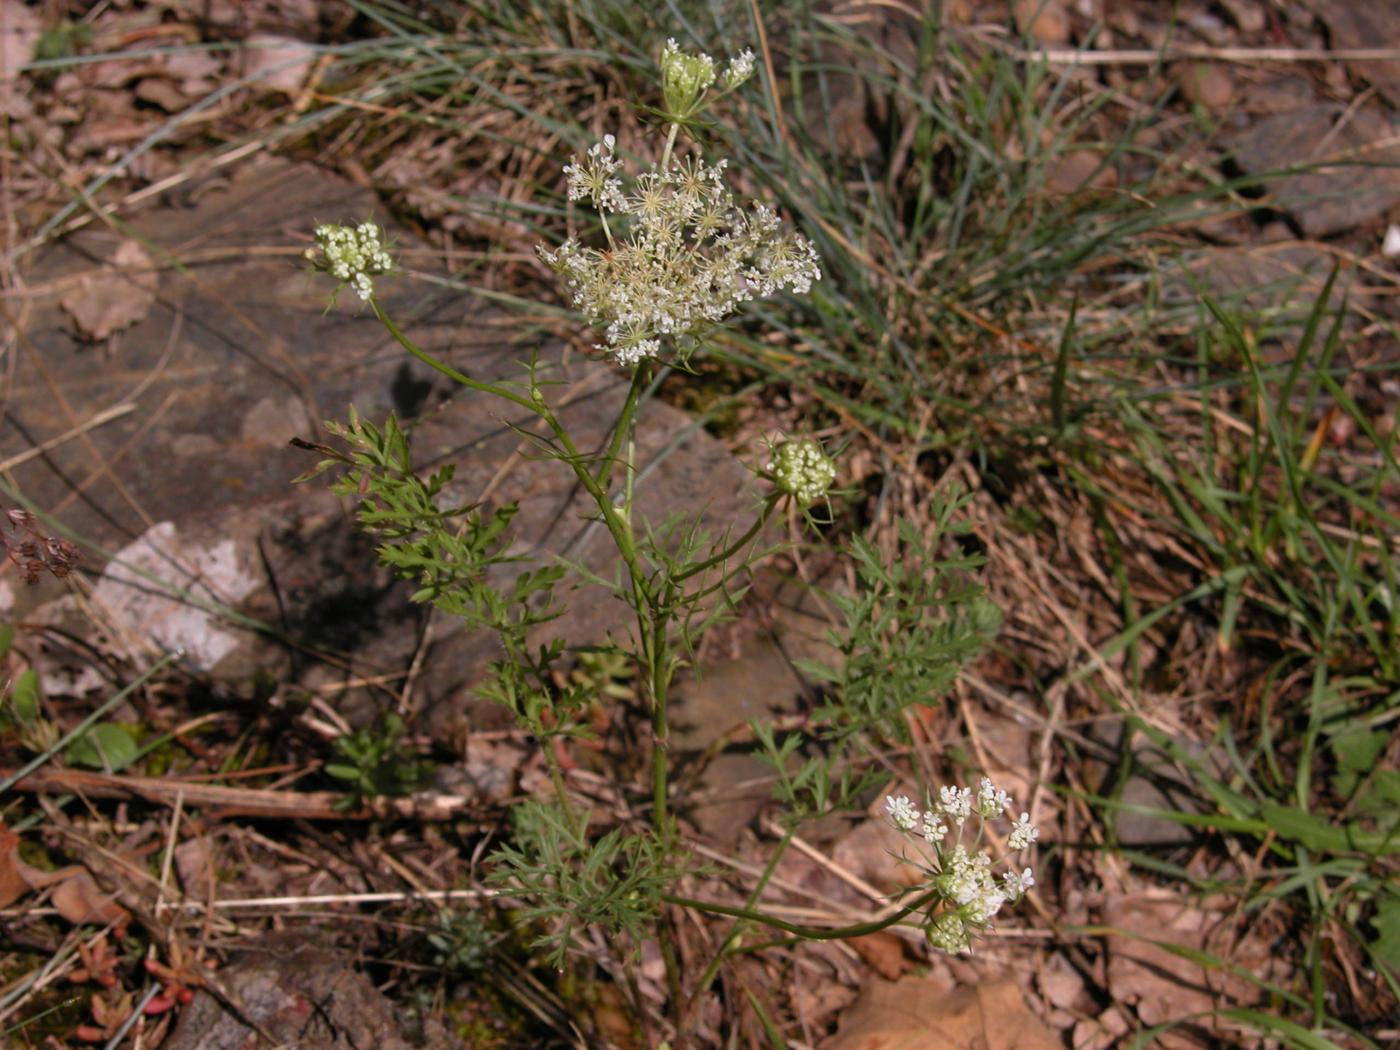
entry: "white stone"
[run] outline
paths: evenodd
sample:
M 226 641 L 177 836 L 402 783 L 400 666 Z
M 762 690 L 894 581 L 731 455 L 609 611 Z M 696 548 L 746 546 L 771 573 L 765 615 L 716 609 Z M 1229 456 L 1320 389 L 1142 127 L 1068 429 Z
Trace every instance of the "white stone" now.
M 1400 257 L 1400 225 L 1390 224 L 1386 231 L 1381 250 L 1382 255 L 1387 258 L 1395 258 Z
M 94 588 L 93 600 L 123 631 L 150 639 L 165 650 L 183 649 L 189 666 L 201 672 L 210 670 L 237 647 L 238 641 L 233 632 L 220 623 L 217 610 L 242 600 L 258 586 L 258 578 L 241 564 L 234 541 L 225 538 L 208 546 L 181 542 L 173 522 L 160 522 L 122 550 L 112 559 Z

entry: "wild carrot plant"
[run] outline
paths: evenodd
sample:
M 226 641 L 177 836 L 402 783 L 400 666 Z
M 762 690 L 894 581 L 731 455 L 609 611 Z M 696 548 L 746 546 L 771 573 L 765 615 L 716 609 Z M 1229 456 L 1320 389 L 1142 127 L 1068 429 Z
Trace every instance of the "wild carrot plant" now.
M 951 686 L 962 663 L 995 632 L 999 618 L 973 578 L 978 558 L 939 556 L 943 541 L 964 529 L 956 493 L 931 502 L 929 529 L 902 522 L 892 558 L 858 536 L 849 545 L 860 587 L 854 593 L 829 596 L 845 620 L 832 631 L 837 666 L 805 668 L 823 683 L 823 700 L 797 732 L 752 725 L 760 753 L 772 768 L 784 833 L 742 907 L 682 896 L 680 882 L 695 869 L 676 818 L 669 706 L 672 684 L 708 623 L 733 611 L 774 516 L 792 505 L 811 522 L 813 509 L 830 502 L 837 464 L 815 439 L 778 442 L 757 474 L 767 488 L 745 520 L 713 539 L 693 521 L 638 521 L 633 450 L 638 411 L 658 367 L 681 367 L 705 351 L 707 338 L 750 300 L 813 293 L 822 278 L 817 251 L 770 207 L 735 195 L 726 160 L 708 161 L 694 132 L 700 115 L 754 76 L 754 55 L 744 51 L 721 70 L 709 55 L 687 53 L 671 41 L 658 62 L 666 135 L 656 161 L 633 175 L 608 134 L 562 169 L 567 200 L 596 214 L 599 240 L 540 248 L 584 322 L 598 334 L 599 367 L 628 369 L 629 389 L 602 448 L 581 449 L 561 421 L 533 361 L 518 382 L 489 382 L 464 373 L 421 349 L 398 328 L 374 294 L 374 280 L 393 271 L 382 233 L 374 224 L 317 227 L 312 266 L 353 288 L 407 352 L 472 392 L 523 410 L 541 426 L 536 448 L 574 474 L 611 540 L 621 567 L 616 585 L 590 573 L 594 585 L 613 587 L 634 614 L 629 636 L 613 644 L 632 666 L 650 723 L 649 821 L 600 832 L 573 793 L 551 742 L 584 733 L 586 708 L 598 698 L 585 682 L 553 673 L 574 654 L 566 642 L 533 643 L 532 629 L 557 615 L 556 588 L 569 570 L 562 562 L 525 567 L 504 590 L 489 582 L 488 568 L 514 559 L 504 552 L 515 507 L 443 506 L 450 466 L 424 479 L 413 468 L 406 434 L 392 416 L 381 428 L 351 413 L 348 423 L 327 425 L 349 447 L 331 454 L 306 476 L 342 467 L 334 491 L 358 501 L 360 525 L 380 537 L 382 562 L 417 585 L 415 596 L 500 637 L 502 653 L 479 692 L 506 707 L 541 746 L 555 790 L 514 807 L 511 839 L 495 853 L 492 879 L 520 901 L 551 961 L 561 966 L 587 926 L 639 944 L 655 939 L 665 960 L 673 1018 L 680 1025 L 754 923 L 788 938 L 852 938 L 900 923 L 921 926 L 933 947 L 957 952 L 1034 883 L 1030 867 L 1012 868 L 996 879 L 980 831 L 971 843 L 962 842 L 962 826 L 974 812 L 983 827 L 1010 810 L 1011 800 L 984 780 L 978 789 L 944 788 L 921 811 L 905 796 L 889 800 L 892 823 L 922 843 L 916 860 L 926 876 L 902 905 L 869 922 L 832 928 L 791 924 L 767 913 L 758 903 L 800 823 L 867 804 L 879 791 L 882 765 L 871 760 L 878 744 L 905 739 L 908 708 L 935 701 Z M 681 973 L 670 918 L 685 908 L 734 919 L 702 973 Z M 1025 816 L 1011 827 L 1002 855 L 1021 854 L 1036 837 Z M 949 825 L 957 829 L 952 846 L 942 845 Z

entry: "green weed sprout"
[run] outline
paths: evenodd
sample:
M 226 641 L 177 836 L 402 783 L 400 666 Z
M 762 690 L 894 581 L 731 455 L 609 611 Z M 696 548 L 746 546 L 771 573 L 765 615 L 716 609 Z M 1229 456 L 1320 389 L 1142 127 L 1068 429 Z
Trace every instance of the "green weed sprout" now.
M 656 939 L 665 960 L 673 1021 L 680 1031 L 726 961 L 745 950 L 744 931 L 761 924 L 789 939 L 856 937 L 903 922 L 925 928 L 934 947 L 956 951 L 1033 882 L 1029 869 L 991 884 L 983 860 L 960 847 L 925 856 L 929 881 L 911 901 L 870 922 L 835 928 L 797 926 L 766 913 L 757 903 L 801 821 L 868 804 L 883 777 L 879 744 L 906 738 L 906 711 L 944 695 L 962 665 L 996 630 L 998 616 L 971 578 L 979 558 L 938 556 L 943 539 L 964 530 L 961 495 L 937 495 L 928 507 L 930 532 L 901 522 L 894 550 L 883 554 L 859 536 L 850 543 L 861 590 L 829 596 L 848 621 L 831 635 L 841 666 L 803 668 L 829 686 L 803 731 L 782 734 L 760 722 L 751 726 L 762 757 L 771 765 L 786 832 L 744 906 L 687 898 L 675 891 L 693 867 L 673 814 L 673 762 L 668 703 L 672 683 L 708 624 L 732 611 L 758 556 L 766 522 L 788 505 L 802 511 L 829 494 L 838 466 L 814 439 L 799 436 L 774 446 L 758 477 L 771 485 L 750 516 L 715 539 L 687 520 L 636 521 L 632 456 L 637 413 L 658 365 L 682 365 L 745 303 L 783 293 L 806 295 L 822 277 L 816 248 L 764 203 L 737 199 L 724 160 L 708 161 L 697 140 L 678 153 L 679 136 L 703 111 L 754 75 L 754 56 L 744 51 L 720 71 L 711 56 L 684 52 L 671 40 L 658 62 L 667 136 L 656 162 L 630 175 L 610 134 L 573 158 L 563 170 L 566 198 L 597 213 L 601 243 L 540 248 L 609 363 L 631 371 L 629 390 L 602 448 L 584 452 L 560 420 L 532 361 L 519 383 L 487 382 L 452 367 L 420 348 L 397 327 L 374 294 L 374 279 L 393 269 L 378 226 L 318 227 L 311 265 L 355 289 L 406 351 L 461 386 L 524 410 L 543 426 L 535 446 L 574 474 L 616 549 L 620 574 L 587 576 L 629 604 L 636 626 L 612 651 L 630 666 L 635 687 L 612 690 L 613 701 L 633 696 L 650 715 L 650 794 L 647 820 L 599 829 L 574 798 L 553 746 L 541 749 L 555 790 L 514 807 L 512 837 L 494 856 L 493 880 L 524 905 L 517 914 L 540 931 L 536 944 L 562 967 L 585 927 L 599 928 L 622 943 Z M 360 526 L 381 538 L 381 561 L 417 586 L 415 597 L 498 635 L 503 652 L 479 693 L 503 705 L 540 742 L 584 734 L 600 692 L 560 663 L 599 650 L 531 643 L 531 628 L 556 616 L 555 591 L 567 568 L 557 563 L 526 568 L 503 590 L 491 583 L 491 567 L 516 560 L 505 553 L 514 508 L 442 507 L 451 467 L 423 479 L 412 468 L 407 437 L 393 416 L 380 428 L 352 413 L 348 424 L 327 424 L 348 448 L 333 451 L 304 477 L 339 468 L 335 491 L 358 502 Z M 697 980 L 681 974 L 676 947 L 676 908 L 734 918 Z M 364 790 L 382 768 L 384 755 L 356 753 L 344 771 Z
M 391 712 L 376 726 L 365 727 L 336 739 L 332 744 L 337 760 L 327 764 L 326 773 L 346 784 L 345 807 L 349 810 L 370 799 L 407 795 L 422 785 L 425 771 L 402 741 L 406 727 L 401 716 Z

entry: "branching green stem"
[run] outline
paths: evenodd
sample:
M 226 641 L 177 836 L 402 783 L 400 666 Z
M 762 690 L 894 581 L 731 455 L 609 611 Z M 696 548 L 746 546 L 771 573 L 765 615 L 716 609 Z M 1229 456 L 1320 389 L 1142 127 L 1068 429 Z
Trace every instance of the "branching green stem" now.
M 680 583 L 725 562 L 736 555 L 754 539 L 768 520 L 781 499 L 781 494 L 773 493 L 766 498 L 761 510 L 747 531 L 723 551 L 703 561 L 688 567 L 672 576 L 673 583 Z
M 563 770 L 558 757 L 555 753 L 552 741 L 546 741 L 543 749 L 551 780 L 569 826 L 575 835 L 582 839 L 586 829 L 578 820 L 567 791 Z
M 477 380 L 448 365 L 420 348 L 402 332 L 383 310 L 377 299 L 371 298 L 369 302 L 376 316 L 400 345 L 411 354 L 435 370 L 463 386 L 507 400 L 537 415 L 545 415 L 542 406 L 529 398 L 505 387 Z

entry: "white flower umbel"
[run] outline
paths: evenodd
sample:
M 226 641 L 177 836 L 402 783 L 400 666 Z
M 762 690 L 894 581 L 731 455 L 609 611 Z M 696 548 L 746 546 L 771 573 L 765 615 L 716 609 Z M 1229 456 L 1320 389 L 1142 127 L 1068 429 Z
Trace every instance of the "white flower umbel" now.
M 567 194 L 570 201 L 588 199 L 595 209 L 617 212 L 626 211 L 621 181 L 616 174 L 621 165 L 615 154 L 615 137 L 609 133 L 586 152 L 582 159 L 576 158 L 563 169 L 567 179 Z
M 1015 822 L 1004 816 L 1013 805 L 1010 796 L 983 777 L 977 788 L 948 786 L 939 789 L 936 806 L 921 814 L 907 796 L 887 797 L 886 811 L 894 827 L 916 844 L 903 857 L 918 866 L 925 876 L 923 884 L 912 889 L 910 894 L 930 898 L 924 908 L 926 937 L 933 947 L 952 953 L 969 951 L 974 934 L 989 927 L 1004 905 L 1017 903 L 1035 883 L 1033 869 L 1012 865 L 998 876 L 995 869 L 1035 842 L 1039 833 L 1025 813 Z M 995 819 L 1010 822 L 1006 853 L 994 859 L 990 850 L 981 848 L 988 828 Z M 944 842 L 949 831 L 945 818 L 958 829 L 952 842 Z M 975 816 L 978 820 L 970 842 L 962 841 Z
M 659 61 L 665 114 L 670 121 L 685 122 L 696 116 L 715 99 L 733 91 L 753 76 L 756 62 L 754 52 L 746 49 L 731 57 L 722 74 L 718 72 L 717 63 L 711 56 L 702 52 L 687 52 L 682 50 L 675 39 L 668 39 Z M 708 96 L 709 89 L 718 84 L 718 95 Z
M 896 828 L 901 831 L 911 831 L 919 821 L 919 812 L 907 796 L 887 796 L 887 803 L 886 810 Z
M 1029 813 L 1023 812 L 1018 820 L 1014 822 L 1008 841 L 1008 847 L 1014 851 L 1018 851 L 1027 848 L 1039 838 L 1039 830 L 1030 823 Z
M 825 495 L 835 479 L 836 469 L 834 461 L 824 454 L 818 442 L 808 439 L 783 442 L 773 448 L 773 458 L 766 466 L 780 492 L 792 496 L 799 506 L 806 507 Z
M 1009 807 L 1011 803 L 1010 797 L 1005 791 L 996 789 L 989 778 L 984 777 L 980 779 L 976 802 L 978 811 L 982 817 L 994 817 L 1002 815 Z
M 572 238 L 555 250 L 540 249 L 541 258 L 559 273 L 573 304 L 606 339 L 597 347 L 611 353 L 621 365 L 630 366 L 698 335 L 729 317 L 742 303 L 786 290 L 804 294 L 821 275 L 816 253 L 809 241 L 786 228 L 774 211 L 758 204 L 746 209 L 737 204 L 724 179 L 725 162 L 711 165 L 698 157 L 679 159 L 641 173 L 626 187 L 610 136 L 565 167 L 569 199 L 587 200 L 603 217 L 606 249 L 587 247 Z
M 350 284 L 362 300 L 369 300 L 373 294 L 373 277 L 389 273 L 393 268 L 393 260 L 384 242 L 383 229 L 371 222 L 363 222 L 356 226 L 318 225 L 314 230 L 317 246 L 306 250 L 304 256 L 319 271 L 327 273 L 343 284 Z
M 752 77 L 755 69 L 755 54 L 750 50 L 746 49 L 731 59 L 722 77 L 723 88 L 727 91 L 732 90 Z
M 954 822 L 957 827 L 961 828 L 972 812 L 972 788 L 960 788 L 945 786 L 940 789 L 939 796 L 939 808 Z

